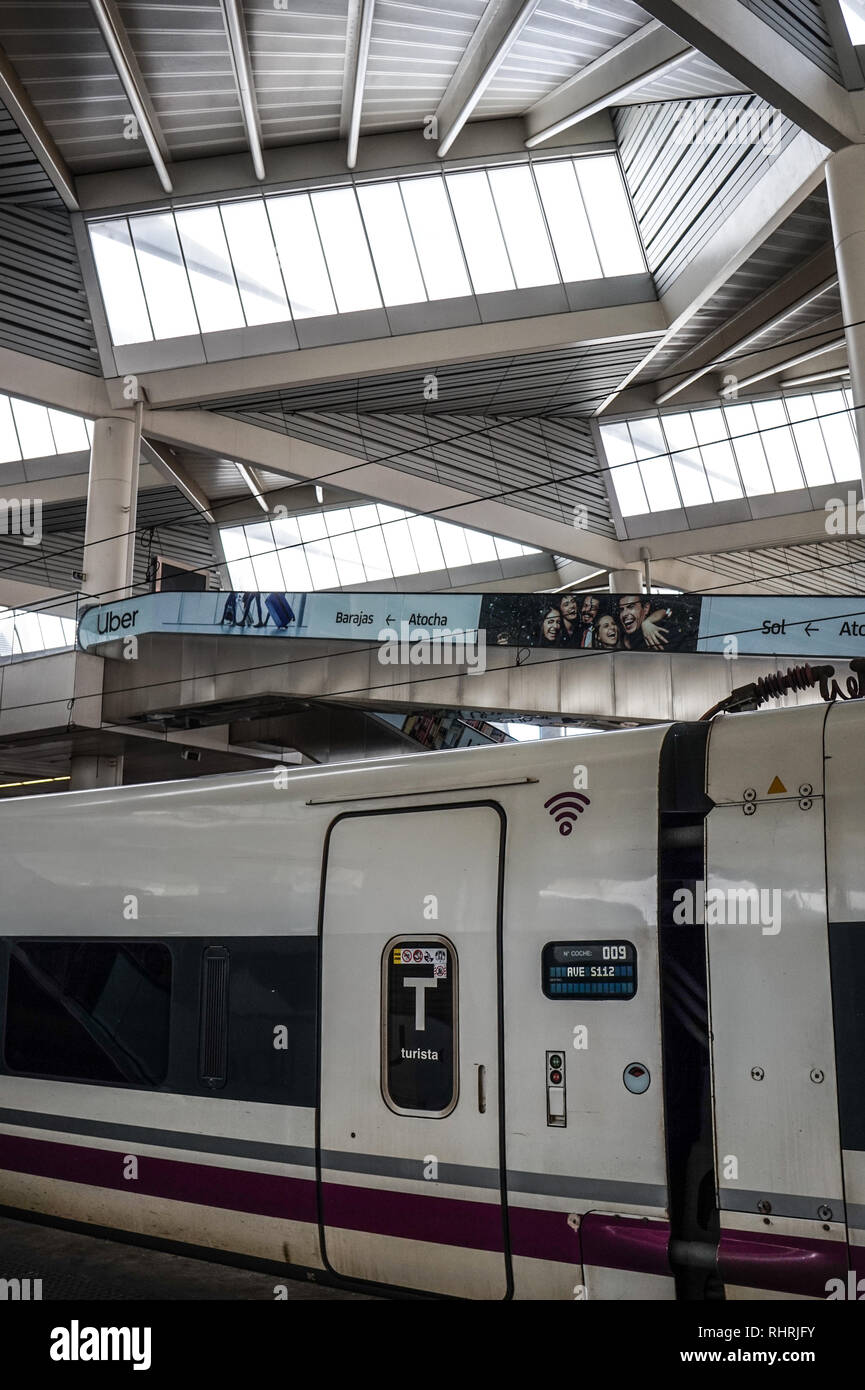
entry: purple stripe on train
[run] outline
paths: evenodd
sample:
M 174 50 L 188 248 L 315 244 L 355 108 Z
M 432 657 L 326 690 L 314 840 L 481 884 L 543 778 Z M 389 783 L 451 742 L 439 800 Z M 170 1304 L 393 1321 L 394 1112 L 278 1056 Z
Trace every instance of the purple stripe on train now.
M 847 1246 L 844 1240 L 833 1241 L 797 1236 L 786 1236 L 768 1232 L 748 1232 L 727 1229 L 723 1231 L 719 1248 L 719 1271 L 725 1283 L 822 1298 L 827 1297 L 827 1281 L 832 1278 L 845 1278 L 847 1270 Z
M 313 1180 L 137 1154 L 139 1174 L 133 1183 L 123 1178 L 125 1153 L 0 1133 L 0 1168 L 61 1180 L 277 1218 L 317 1223 L 317 1187 Z M 504 1249 L 500 1204 L 375 1189 L 349 1184 L 323 1183 L 324 1220 L 330 1225 L 416 1240 L 499 1252 Z M 570 1226 L 567 1213 L 510 1206 L 509 1221 L 513 1254 L 569 1264 L 611 1268 L 669 1276 L 667 1222 L 596 1212 L 583 1215 L 578 1233 Z M 846 1242 L 726 1230 L 719 1247 L 719 1268 L 725 1283 L 826 1298 L 827 1280 L 847 1277 Z M 865 1249 L 851 1249 L 855 1268 L 865 1270 Z

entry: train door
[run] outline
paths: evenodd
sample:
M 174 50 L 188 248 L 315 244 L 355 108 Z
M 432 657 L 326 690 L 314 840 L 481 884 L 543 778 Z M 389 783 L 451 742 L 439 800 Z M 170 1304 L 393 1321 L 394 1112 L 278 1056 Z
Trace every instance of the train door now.
M 728 1298 L 791 1295 L 825 1298 L 831 1279 L 845 1276 L 847 1263 L 844 1192 L 840 1150 L 828 940 L 823 805 L 823 706 L 786 711 L 783 716 L 735 715 L 713 721 L 709 743 L 708 792 L 715 805 L 707 817 L 707 867 L 706 920 L 712 1021 L 716 1151 L 721 1232 L 718 1264 Z
M 326 1265 L 338 1275 L 427 1292 L 486 1299 L 505 1298 L 510 1290 L 503 1161 L 501 1009 L 501 871 L 504 835 L 504 814 L 490 802 L 396 811 L 347 813 L 332 823 L 326 843 L 321 920 L 322 973 L 319 1166 L 320 1214 Z

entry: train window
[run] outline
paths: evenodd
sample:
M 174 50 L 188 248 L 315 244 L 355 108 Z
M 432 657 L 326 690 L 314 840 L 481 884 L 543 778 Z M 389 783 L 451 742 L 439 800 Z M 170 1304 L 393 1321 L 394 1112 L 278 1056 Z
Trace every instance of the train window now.
M 170 1001 L 172 964 L 169 948 L 156 943 L 102 942 L 20 942 L 11 944 L 4 1049 L 8 1070 L 81 1081 L 152 1086 L 164 1081 L 168 1070 Z
M 400 937 L 388 942 L 382 961 L 382 1092 L 387 1105 L 397 1113 L 441 1117 L 451 1112 L 458 1100 L 457 959 L 453 946 L 442 937 Z
M 228 1075 L 222 1095 L 278 1104 L 314 1106 L 316 1090 L 316 1028 L 317 942 L 315 938 L 288 937 L 259 940 L 228 939 L 227 945 L 230 952 Z

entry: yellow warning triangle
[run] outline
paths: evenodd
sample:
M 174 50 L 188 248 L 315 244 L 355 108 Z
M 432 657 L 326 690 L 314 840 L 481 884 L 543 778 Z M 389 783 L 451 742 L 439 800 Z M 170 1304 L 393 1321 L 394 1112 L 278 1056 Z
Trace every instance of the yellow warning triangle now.
M 787 789 L 781 781 L 779 777 L 776 775 L 769 787 L 767 794 L 781 794 L 786 793 Z

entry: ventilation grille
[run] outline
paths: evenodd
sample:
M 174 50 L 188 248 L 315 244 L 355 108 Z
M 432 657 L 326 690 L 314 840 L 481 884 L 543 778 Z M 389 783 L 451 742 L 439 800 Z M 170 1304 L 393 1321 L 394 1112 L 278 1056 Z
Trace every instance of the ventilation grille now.
M 215 1089 L 225 1085 L 227 1077 L 228 1040 L 229 951 L 225 948 L 210 947 L 205 950 L 202 963 L 201 1021 L 199 1060 L 199 1072 L 201 1083 Z

